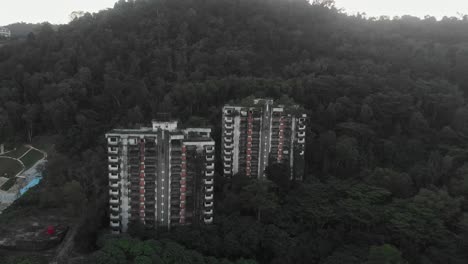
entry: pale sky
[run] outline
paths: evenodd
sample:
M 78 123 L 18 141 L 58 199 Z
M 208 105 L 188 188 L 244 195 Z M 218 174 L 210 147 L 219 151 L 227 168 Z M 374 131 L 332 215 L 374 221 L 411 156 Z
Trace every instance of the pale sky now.
M 446 16 L 458 16 L 457 13 L 468 14 L 468 0 L 335 0 L 336 7 L 340 8 L 344 8 L 345 12 L 349 14 L 356 14 L 357 12 L 366 13 L 368 17 L 378 17 L 382 15 L 386 15 L 392 17 L 396 16 L 409 15 L 420 17 L 422 18 L 426 15 L 430 15 L 440 19 Z
M 96 12 L 100 10 L 112 7 L 117 0 L 0 0 L 0 25 L 5 25 L 17 22 L 26 22 L 35 23 L 47 21 L 54 24 L 61 24 L 69 22 L 69 15 L 74 11 L 79 11 Z
M 74 11 L 81 11 L 96 12 L 100 10 L 112 7 L 117 0 L 0 0 L 0 25 L 6 25 L 11 23 L 24 21 L 35 23 L 47 21 L 56 24 L 65 23 L 69 23 L 69 14 Z M 369 16 L 374 16 L 387 15 L 391 17 L 409 14 L 415 16 L 423 17 L 428 14 L 440 18 L 444 16 L 457 16 L 457 13 L 468 14 L 468 0 L 335 0 L 337 8 L 343 8 L 348 14 L 355 14 L 358 12 L 364 12 Z

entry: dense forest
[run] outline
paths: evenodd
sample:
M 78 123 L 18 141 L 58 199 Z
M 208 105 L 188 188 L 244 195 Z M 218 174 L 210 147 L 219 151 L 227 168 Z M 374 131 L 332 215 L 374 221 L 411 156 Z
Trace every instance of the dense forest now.
M 46 23 L 25 39 L 11 42 L 0 49 L 0 142 L 17 143 L 53 144 L 55 151 L 50 156 L 45 179 L 34 193 L 18 201 L 2 217 L 21 217 L 54 209 L 77 217 L 78 232 L 75 238 L 75 251 L 89 256 L 89 263 L 236 263 L 365 263 L 468 264 L 468 105 L 466 99 L 468 92 L 468 18 L 445 18 L 439 21 L 432 17 L 368 18 L 343 14 L 333 6 L 333 1 L 276 0 L 121 0 L 111 9 L 94 14 L 87 14 L 57 29 Z M 104 238 L 101 234 L 106 227 L 107 183 L 104 133 L 114 127 L 134 127 L 146 123 L 159 112 L 168 112 L 185 122 L 202 117 L 215 128 L 215 140 L 220 141 L 221 108 L 224 103 L 249 96 L 292 99 L 306 108 L 310 117 L 306 156 L 306 174 L 304 182 L 289 182 L 281 165 L 267 168 L 268 180 L 253 180 L 241 175 L 226 180 L 222 175 L 221 164 L 217 164 L 215 225 L 176 228 L 170 232 L 145 230 L 143 226 L 132 226 L 130 234 L 134 237 Z

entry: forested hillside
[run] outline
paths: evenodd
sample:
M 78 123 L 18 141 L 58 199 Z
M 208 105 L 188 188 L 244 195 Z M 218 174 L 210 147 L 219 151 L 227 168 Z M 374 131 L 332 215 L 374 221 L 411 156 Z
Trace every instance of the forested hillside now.
M 207 256 L 232 259 L 254 259 L 259 263 L 417 263 L 468 263 L 468 150 L 468 106 L 465 100 L 468 90 L 468 19 L 445 18 L 441 22 L 431 18 L 368 19 L 344 15 L 331 5 L 309 3 L 305 0 L 137 0 L 118 2 L 113 9 L 93 15 L 88 14 L 55 30 L 51 25 L 44 25 L 34 34 L 0 48 L 0 141 L 21 143 L 39 140 L 45 136 L 54 142 L 57 153 L 51 156 L 46 176 L 35 199 L 21 200 L 11 209 L 63 207 L 64 213 L 80 216 L 80 231 L 75 240 L 78 253 L 97 250 L 96 238 L 99 230 L 105 227 L 107 186 L 104 132 L 115 127 L 132 127 L 149 121 L 159 112 L 169 112 L 186 122 L 189 116 L 207 118 L 215 129 L 215 138 L 219 142 L 221 107 L 227 101 L 251 96 L 276 98 L 289 97 L 305 107 L 310 114 L 305 183 L 288 183 L 280 166 L 268 169 L 269 182 L 258 182 L 239 175 L 231 181 L 217 177 L 215 226 L 179 228 L 169 233 L 151 233 L 136 225 L 130 233 L 139 239 L 169 238 Z M 104 254 L 105 248 L 95 254 Z
M 26 38 L 28 34 L 33 32 L 41 27 L 41 24 L 26 23 L 22 22 L 20 23 L 14 23 L 7 26 L 6 26 L 11 32 L 13 38 Z

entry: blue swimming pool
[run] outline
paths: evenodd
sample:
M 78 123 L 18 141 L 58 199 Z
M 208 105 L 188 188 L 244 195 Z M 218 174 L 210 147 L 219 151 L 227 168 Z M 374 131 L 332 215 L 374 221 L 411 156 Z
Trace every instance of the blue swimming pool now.
M 42 179 L 42 177 L 37 177 L 32 180 L 24 187 L 20 190 L 20 195 L 23 195 L 25 193 L 31 188 L 39 184 Z

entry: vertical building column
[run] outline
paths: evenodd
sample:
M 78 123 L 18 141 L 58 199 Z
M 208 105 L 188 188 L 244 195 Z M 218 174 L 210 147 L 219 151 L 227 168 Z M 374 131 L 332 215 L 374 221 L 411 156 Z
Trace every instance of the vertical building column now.
M 291 135 L 290 154 L 290 177 L 291 181 L 294 177 L 295 179 L 294 173 L 295 157 L 296 149 L 296 145 L 294 141 L 296 130 L 296 124 L 297 120 L 295 116 L 293 116 L 291 120 L 292 121 L 291 128 Z
M 186 210 L 186 195 L 187 181 L 186 183 L 187 177 L 187 159 L 186 154 L 187 150 L 186 145 L 182 144 L 181 170 L 180 189 L 180 218 L 179 223 L 181 224 L 185 224 Z
M 145 162 L 144 164 L 145 158 L 145 143 L 144 139 L 140 139 L 140 164 L 139 171 L 140 169 L 140 174 L 139 178 L 140 178 L 139 184 L 140 188 L 140 207 L 139 214 L 141 223 L 145 223 Z
M 247 177 L 251 177 L 251 162 L 252 158 L 251 154 L 252 154 L 253 128 L 253 115 L 251 111 L 248 112 L 247 125 L 248 123 L 247 130 L 247 139 L 246 158 L 246 175 Z
M 172 140 L 169 136 L 168 159 L 168 183 L 169 189 L 168 188 L 167 202 L 167 225 L 169 230 L 171 227 L 171 212 L 172 208 L 171 204 L 172 186 L 172 178 L 174 174 L 172 171 Z
M 205 224 L 211 224 L 213 221 L 213 217 L 214 183 L 214 144 L 212 145 L 205 146 L 205 155 L 206 159 L 205 164 L 205 174 L 204 186 L 203 209 L 204 207 L 203 214 L 203 220 Z
M 277 162 L 280 164 L 283 158 L 283 153 L 284 135 L 284 130 L 285 126 L 284 125 L 284 121 L 283 116 L 280 117 L 279 132 L 279 138 L 278 149 L 278 153 Z
M 129 218 L 130 207 L 129 202 L 129 185 L 128 162 L 128 138 L 126 137 L 122 139 L 121 155 L 120 153 L 121 161 L 121 170 L 120 174 L 121 182 L 121 201 L 122 232 L 126 232 L 128 228 Z
M 120 211 L 121 213 L 121 194 L 119 188 L 120 187 L 119 176 L 121 167 L 119 163 L 118 149 L 119 147 L 119 137 L 109 137 L 108 140 L 108 164 L 109 182 L 110 212 L 111 210 L 110 219 L 110 224 L 113 233 L 120 233 L 122 229 Z
M 294 133 L 293 133 L 297 139 L 297 150 L 295 151 L 296 155 L 296 159 L 294 162 L 294 178 L 297 180 L 302 180 L 303 178 L 305 167 L 305 151 L 306 129 L 306 120 L 307 116 L 306 114 L 302 114 L 302 116 L 295 121 L 297 121 L 295 125 Z
M 203 198 L 203 220 L 205 224 L 211 224 L 213 221 L 213 209 L 214 177 L 214 144 L 212 145 L 205 146 L 205 157 L 206 155 L 205 170 L 204 191 L 205 195 Z
M 259 140 L 259 146 L 258 169 L 258 173 L 257 177 L 260 178 L 265 177 L 265 170 L 269 163 L 269 159 L 271 148 L 271 131 L 273 115 L 273 106 L 272 108 L 273 101 L 269 100 L 263 101 L 264 105 L 260 108 L 262 109 L 260 121 Z
M 232 171 L 231 169 L 232 174 L 237 174 L 239 171 L 239 149 L 240 129 L 241 118 L 237 113 L 234 117 L 234 123 L 233 130 L 230 131 L 231 138 L 233 138 L 233 143 L 232 141 L 233 148 L 228 150 L 230 158 L 232 159 Z

